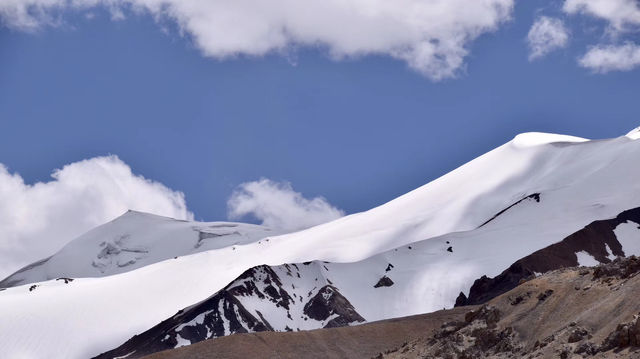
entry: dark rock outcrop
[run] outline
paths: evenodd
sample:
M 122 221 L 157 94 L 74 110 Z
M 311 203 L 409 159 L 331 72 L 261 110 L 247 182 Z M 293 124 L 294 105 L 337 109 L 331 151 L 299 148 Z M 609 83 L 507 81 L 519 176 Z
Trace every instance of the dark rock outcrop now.
M 595 221 L 589 224 L 582 229 L 570 235 L 559 242 L 537 251 L 517 261 L 504 271 L 494 278 L 483 276 L 475 281 L 467 297 L 462 292 L 456 301 L 456 306 L 481 304 L 514 288 L 522 282 L 534 278 L 536 273 L 542 273 L 561 268 L 574 267 L 579 265 L 576 253 L 582 251 L 588 253 L 601 263 L 610 263 L 607 246 L 615 256 L 625 256 L 622 246 L 615 236 L 614 229 L 620 224 L 630 220 L 640 224 L 640 207 L 621 212 L 616 218 Z
M 533 193 L 533 194 L 526 196 L 507 207 L 499 212 L 478 227 L 482 227 L 490 222 L 494 220 L 498 217 L 503 214 L 510 209 L 515 206 L 526 200 L 535 200 L 535 202 L 539 203 L 540 201 L 540 193 Z
M 635 315 L 633 320 L 629 322 L 619 324 L 615 330 L 606 338 L 601 347 L 602 352 L 612 349 L 620 349 L 631 346 L 636 347 L 640 347 L 640 315 Z
M 386 276 L 381 277 L 378 282 L 374 285 L 374 288 L 385 287 L 389 287 L 393 285 L 394 283 L 390 278 L 385 275 Z
M 301 320 L 313 319 L 320 322 L 327 328 L 344 326 L 365 321 L 334 285 L 327 284 L 308 293 L 297 293 L 295 281 L 303 281 L 297 264 L 286 264 L 276 267 L 263 265 L 249 269 L 220 291 L 203 301 L 180 311 L 152 328 L 132 338 L 119 347 L 95 358 L 112 358 L 122 356 L 129 358 L 138 358 L 156 352 L 231 334 L 267 331 L 275 331 L 274 327 L 259 310 L 249 308 L 242 302 L 250 297 L 249 303 L 257 301 L 271 303 L 273 310 L 279 315 L 278 320 L 285 320 L 292 323 L 279 330 L 293 331 L 295 322 L 291 312 L 292 306 L 302 306 L 303 311 Z M 294 281 L 286 287 L 278 273 Z M 306 278 L 318 283 L 317 272 L 310 268 L 313 279 Z M 320 266 L 319 262 L 309 262 L 316 265 Z M 328 278 L 323 278 L 327 283 L 331 283 Z
M 366 321 L 356 311 L 349 301 L 332 285 L 326 285 L 320 289 L 316 295 L 304 306 L 304 314 L 311 318 L 322 322 L 335 314 L 335 318 L 331 319 L 325 326 L 325 328 L 338 327 L 347 325 L 354 322 L 362 322 Z

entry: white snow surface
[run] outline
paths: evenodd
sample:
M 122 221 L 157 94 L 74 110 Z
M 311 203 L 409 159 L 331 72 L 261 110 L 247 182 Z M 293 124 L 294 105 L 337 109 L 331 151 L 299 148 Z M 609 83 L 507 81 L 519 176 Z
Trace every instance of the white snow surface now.
M 577 259 L 579 266 L 595 266 L 601 263 L 586 251 L 578 251 L 580 252 L 576 252 Z
M 0 346 L 4 355 L 13 358 L 86 358 L 116 347 L 134 335 L 148 329 L 176 312 L 213 294 L 250 267 L 262 264 L 274 265 L 319 260 L 335 262 L 328 265 L 333 283 L 367 321 L 427 312 L 452 306 L 459 291 L 467 292 L 474 280 L 482 275 L 495 276 L 518 259 L 558 241 L 595 220 L 615 217 L 620 212 L 640 205 L 640 168 L 635 164 L 640 156 L 640 142 L 626 136 L 608 140 L 589 141 L 572 137 L 534 133 L 519 135 L 512 141 L 411 192 L 379 207 L 299 232 L 256 240 L 261 234 L 241 243 L 230 242 L 215 248 L 174 259 L 168 246 L 163 252 L 166 260 L 114 275 L 108 269 L 103 273 L 82 265 L 100 278 L 80 278 L 68 284 L 58 281 L 44 281 L 31 292 L 28 284 L 0 291 Z M 95 257 L 96 245 L 122 234 L 134 239 L 133 231 L 153 231 L 155 227 L 143 224 L 147 215 L 129 213 L 130 231 L 105 234 L 83 249 L 66 257 L 69 262 Z M 540 193 L 540 203 L 530 199 L 520 202 L 485 225 L 481 225 L 505 208 L 533 193 Z M 396 283 L 390 287 L 372 288 L 385 273 Z M 61 268 L 49 268 L 48 277 L 55 277 Z M 394 267 L 390 272 L 384 272 L 390 262 Z M 156 251 L 149 241 L 149 254 Z
M 626 221 L 628 222 L 622 223 L 615 228 L 614 232 L 618 240 L 621 244 L 625 256 L 629 256 L 633 255 L 640 256 L 640 224 L 630 221 Z
M 122 273 L 178 256 L 182 256 L 203 251 L 250 243 L 270 235 L 280 234 L 263 226 L 250 224 L 227 222 L 190 222 L 133 211 L 129 211 L 123 215 L 80 236 L 66 245 L 42 264 L 30 265 L 8 277 L 6 281 L 15 284 L 25 284 L 63 277 L 98 277 Z

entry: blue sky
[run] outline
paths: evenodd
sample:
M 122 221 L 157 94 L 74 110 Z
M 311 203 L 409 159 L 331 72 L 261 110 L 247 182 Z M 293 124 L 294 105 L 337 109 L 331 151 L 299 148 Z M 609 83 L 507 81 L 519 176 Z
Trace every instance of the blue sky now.
M 640 124 L 638 102 L 640 72 L 636 68 L 600 74 L 577 64 L 589 47 L 604 42 L 627 43 L 638 34 L 629 30 L 612 41 L 606 33 L 614 20 L 562 12 L 562 1 L 519 1 L 509 19 L 466 45 L 469 51 L 455 77 L 436 81 L 408 66 L 407 62 L 382 54 L 335 59 L 325 46 L 299 46 L 283 55 L 277 52 L 258 56 L 239 55 L 222 59 L 207 57 L 190 33 L 182 34 L 171 20 L 157 22 L 150 14 L 125 12 L 125 19 L 113 20 L 113 13 L 100 7 L 89 10 L 69 10 L 62 25 L 46 25 L 27 31 L 5 23 L 0 32 L 0 162 L 29 182 L 48 181 L 52 170 L 90 157 L 115 154 L 135 172 L 183 193 L 196 219 L 217 220 L 227 218 L 227 199 L 239 184 L 264 177 L 277 181 L 287 181 L 307 197 L 324 196 L 332 204 L 348 213 L 366 210 L 416 188 L 512 138 L 517 133 L 529 131 L 557 132 L 592 138 L 619 137 Z M 531 25 L 542 15 L 561 18 L 571 32 L 569 44 L 531 62 L 526 39 Z

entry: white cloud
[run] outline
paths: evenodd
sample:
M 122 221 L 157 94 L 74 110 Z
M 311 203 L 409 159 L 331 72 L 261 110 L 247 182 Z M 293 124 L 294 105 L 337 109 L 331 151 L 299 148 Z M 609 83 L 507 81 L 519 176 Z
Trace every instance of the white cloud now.
M 10 172 L 4 165 L 0 164 L 0 279 L 23 266 L 52 254 L 67 242 L 77 236 L 124 213 L 128 208 L 181 219 L 192 219 L 193 215 L 187 210 L 183 194 L 172 190 L 157 182 L 151 181 L 132 173 L 131 168 L 115 156 L 93 158 L 73 163 L 53 172 L 51 181 L 38 183 L 31 185 L 25 183 L 19 174 Z
M 206 56 L 224 58 L 240 55 L 258 56 L 273 52 L 286 52 L 297 46 L 310 46 L 326 48 L 334 59 L 374 54 L 385 55 L 405 61 L 411 68 L 434 80 L 454 77 L 463 69 L 469 43 L 484 33 L 494 31 L 503 22 L 509 20 L 513 7 L 513 0 L 273 0 L 237 0 L 233 1 L 215 0 L 205 1 L 195 0 L 0 0 L 0 16 L 6 25 L 20 29 L 33 29 L 54 23 L 55 15 L 69 9 L 86 10 L 95 6 L 104 6 L 117 15 L 119 10 L 130 8 L 136 12 L 148 12 L 158 20 L 169 20 L 177 23 L 182 32 L 189 35 Z
M 344 215 L 342 211 L 329 204 L 324 198 L 318 197 L 311 199 L 306 199 L 299 193 L 294 191 L 289 183 L 279 183 L 266 179 L 241 184 L 232 195 L 228 202 L 229 218 L 237 219 L 247 216 L 253 216 L 269 227 L 289 231 L 299 230 L 336 219 Z
M 528 33 L 527 39 L 530 50 L 529 59 L 531 61 L 544 56 L 554 50 L 565 47 L 567 45 L 569 38 L 569 33 L 562 20 L 545 16 L 538 17 Z
M 640 7 L 637 0 L 566 0 L 562 9 L 567 13 L 572 14 L 580 13 L 606 20 L 614 31 L 623 31 L 629 27 L 640 25 Z
M 592 47 L 579 60 L 580 66 L 590 69 L 598 73 L 606 73 L 612 71 L 629 71 L 636 67 L 640 66 L 640 46 L 632 43 L 628 43 L 621 45 L 600 45 Z
M 630 41 L 624 42 L 624 36 L 640 30 L 640 3 L 636 0 L 566 0 L 563 7 L 564 11 L 569 14 L 581 14 L 601 19 L 607 22 L 607 33 L 612 43 L 607 44 L 603 43 L 590 47 L 586 53 L 578 59 L 579 65 L 599 73 L 606 73 L 612 71 L 628 71 L 640 65 L 640 46 Z

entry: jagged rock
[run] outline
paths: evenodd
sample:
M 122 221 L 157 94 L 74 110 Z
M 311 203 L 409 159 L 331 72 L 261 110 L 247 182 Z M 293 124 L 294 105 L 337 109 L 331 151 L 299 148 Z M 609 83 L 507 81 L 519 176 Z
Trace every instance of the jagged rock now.
M 462 306 L 467 305 L 468 298 L 467 297 L 463 292 L 460 292 L 455 302 L 454 307 L 458 307 Z
M 339 292 L 336 288 L 330 285 L 326 285 L 318 291 L 318 293 L 304 306 L 304 314 L 313 319 L 323 321 L 327 319 L 331 316 L 337 315 L 334 319 L 330 320 L 325 326 L 325 328 L 344 326 L 354 322 L 363 322 L 365 321 L 355 310 L 349 301 L 343 296 Z
M 511 326 L 500 330 L 497 326 L 501 316 L 498 309 L 492 306 L 484 306 L 466 313 L 464 322 L 445 322 L 428 342 L 426 350 L 421 352 L 419 357 L 432 358 L 461 358 L 465 359 L 490 357 L 499 353 L 518 353 L 521 349 L 514 341 L 514 331 Z M 397 350 L 401 358 L 404 354 L 413 350 L 412 346 L 406 344 Z
M 550 289 L 549 289 L 544 292 L 539 294 L 537 297 L 537 298 L 539 301 L 543 301 L 545 300 L 552 295 L 554 291 Z
M 617 327 L 604 341 L 601 347 L 603 351 L 623 348 L 629 346 L 633 346 L 635 347 L 640 346 L 640 315 L 635 315 L 633 320 L 627 323 L 620 323 Z
M 481 304 L 489 300 L 514 288 L 519 285 L 522 279 L 530 279 L 535 277 L 535 273 L 531 270 L 523 266 L 521 262 L 516 262 L 502 273 L 494 278 L 483 276 L 475 281 L 470 289 L 468 298 L 464 301 L 456 301 L 456 306 Z
M 498 309 L 492 306 L 483 306 L 477 310 L 473 310 L 469 312 L 465 315 L 465 321 L 468 323 L 479 320 L 482 320 L 486 322 L 487 326 L 492 327 L 500 320 L 500 313 Z
M 571 333 L 568 339 L 568 343 L 573 343 L 578 342 L 584 339 L 588 334 L 588 332 L 583 328 L 575 328 Z
M 379 280 L 374 286 L 374 288 L 385 287 L 389 287 L 393 285 L 394 283 L 390 278 L 385 275 L 381 278 Z
M 531 296 L 531 292 L 525 292 L 527 293 L 520 294 L 511 299 L 510 297 L 510 305 L 517 305 L 522 303 Z
M 640 260 L 635 256 L 631 256 L 626 260 L 620 257 L 616 258 L 613 262 L 603 265 L 596 267 L 593 274 L 593 279 L 610 278 L 627 278 L 636 273 L 640 272 Z
M 543 348 L 554 341 L 555 340 L 555 336 L 553 334 L 543 339 L 543 341 L 542 342 L 538 340 L 535 342 L 534 346 L 534 350 L 536 350 L 542 348 Z
M 585 342 L 581 344 L 575 349 L 574 353 L 579 354 L 590 355 L 594 355 L 598 353 L 599 349 L 598 345 L 595 344 L 590 342 Z

